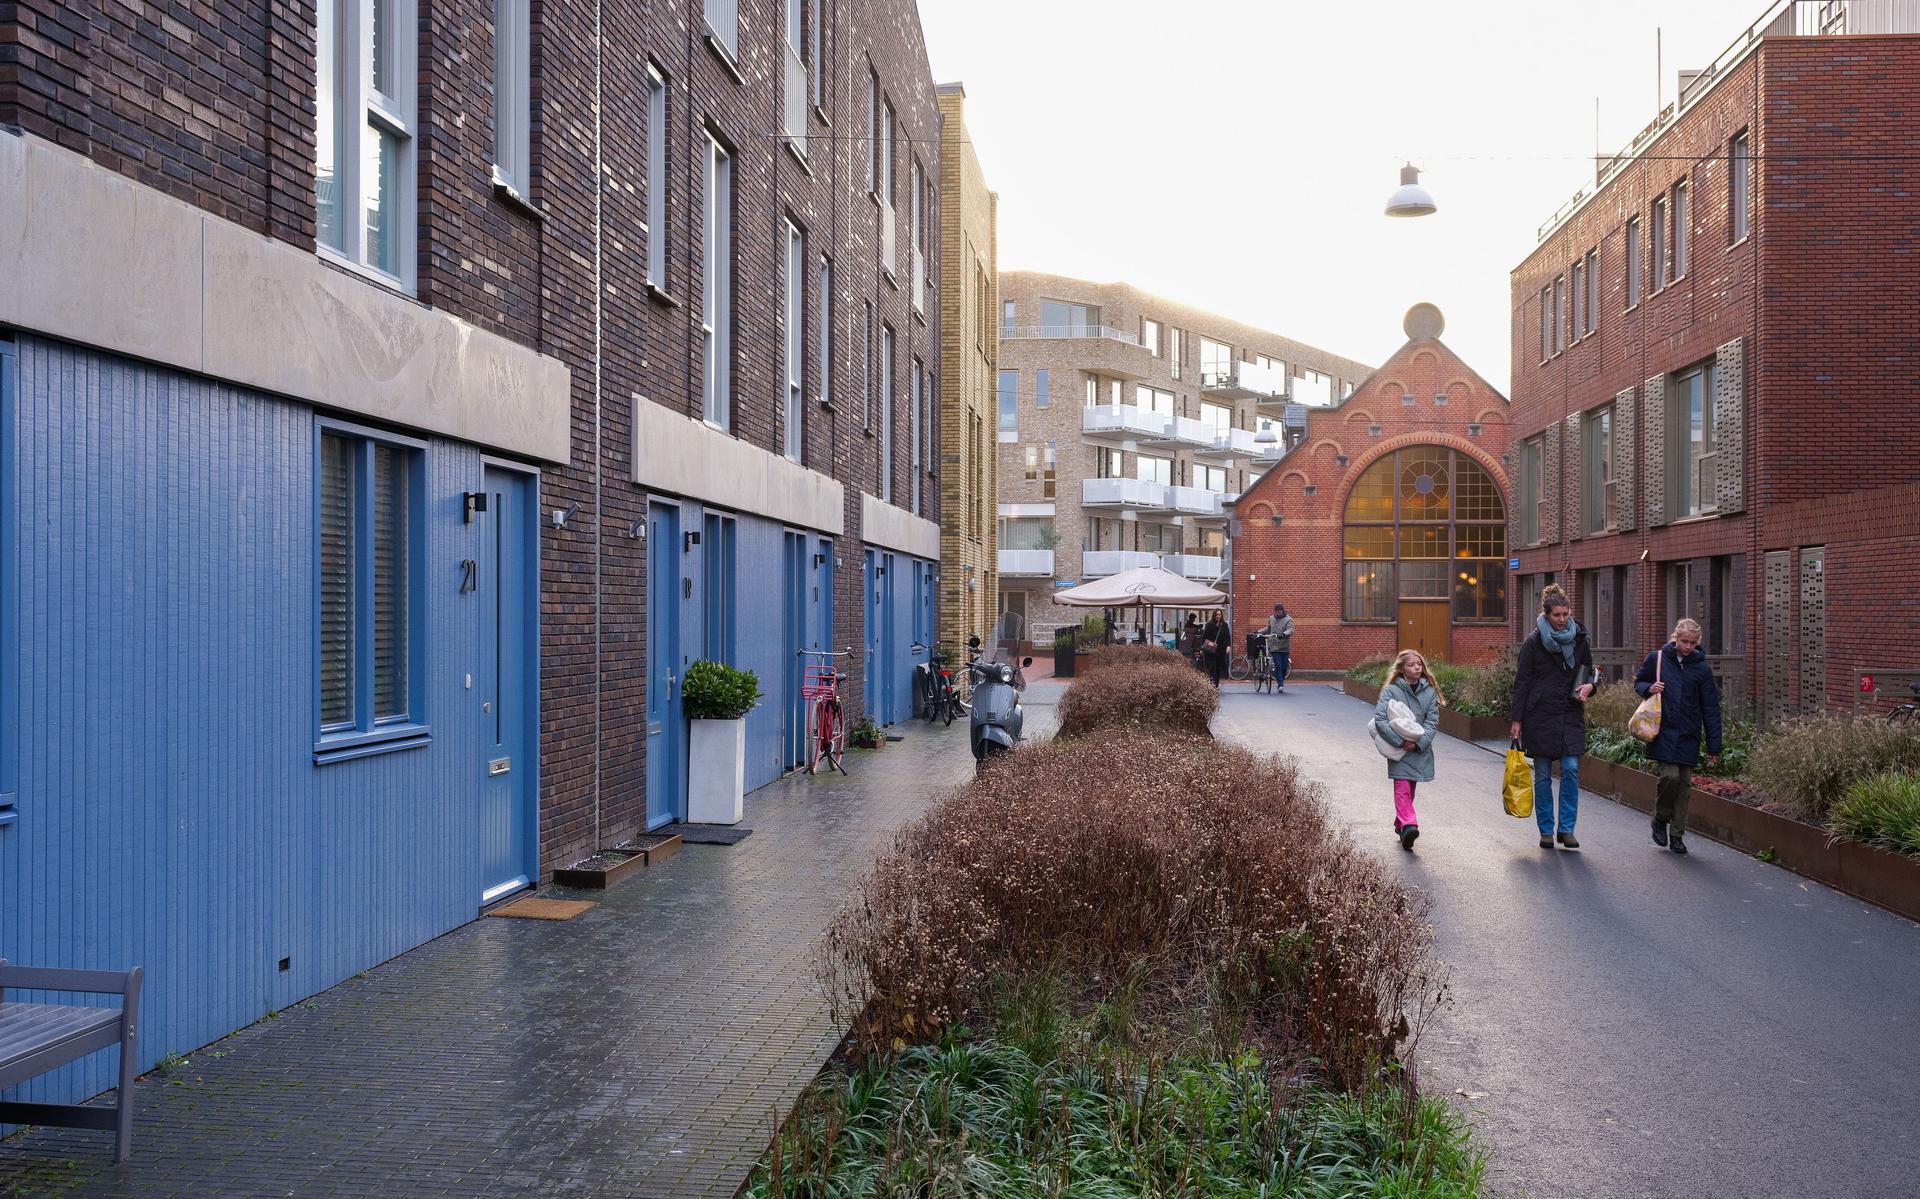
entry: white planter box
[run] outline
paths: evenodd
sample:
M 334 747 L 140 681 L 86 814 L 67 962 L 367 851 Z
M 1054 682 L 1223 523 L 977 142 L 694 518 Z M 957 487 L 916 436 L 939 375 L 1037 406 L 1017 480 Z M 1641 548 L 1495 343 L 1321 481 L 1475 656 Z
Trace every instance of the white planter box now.
M 688 822 L 698 824 L 736 824 L 743 818 L 745 720 L 691 720 L 689 771 Z

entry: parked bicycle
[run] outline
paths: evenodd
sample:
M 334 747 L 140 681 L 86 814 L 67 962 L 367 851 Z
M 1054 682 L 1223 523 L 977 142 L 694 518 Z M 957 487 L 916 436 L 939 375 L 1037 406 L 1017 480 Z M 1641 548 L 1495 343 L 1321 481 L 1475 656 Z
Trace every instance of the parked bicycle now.
M 835 659 L 851 656 L 851 650 L 841 651 L 799 650 L 800 657 L 823 659 L 817 663 L 808 663 L 804 666 L 801 693 L 808 705 L 809 723 L 809 773 L 819 773 L 822 761 L 826 761 L 829 771 L 837 769 L 843 775 L 847 774 L 843 763 L 847 734 L 844 711 L 838 692 L 840 681 L 846 676 L 838 668 Z
M 925 718 L 929 724 L 940 718 L 949 727 L 957 716 L 970 710 L 956 686 L 955 672 L 952 667 L 953 655 L 940 647 L 930 654 L 928 666 L 928 691 Z
M 1899 704 L 1890 711 L 1887 718 L 1889 725 L 1901 727 L 1909 727 L 1914 723 L 1916 715 L 1920 715 L 1920 679 L 1909 684 L 1915 699 Z

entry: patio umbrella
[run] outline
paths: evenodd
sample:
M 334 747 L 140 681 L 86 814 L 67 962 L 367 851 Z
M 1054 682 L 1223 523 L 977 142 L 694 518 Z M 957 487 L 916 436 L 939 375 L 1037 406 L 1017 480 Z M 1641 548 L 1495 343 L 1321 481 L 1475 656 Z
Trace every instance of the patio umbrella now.
M 1070 606 L 1098 608 L 1207 608 L 1224 607 L 1227 598 L 1224 593 L 1157 567 L 1140 567 L 1057 593 L 1053 598 L 1058 602 Z

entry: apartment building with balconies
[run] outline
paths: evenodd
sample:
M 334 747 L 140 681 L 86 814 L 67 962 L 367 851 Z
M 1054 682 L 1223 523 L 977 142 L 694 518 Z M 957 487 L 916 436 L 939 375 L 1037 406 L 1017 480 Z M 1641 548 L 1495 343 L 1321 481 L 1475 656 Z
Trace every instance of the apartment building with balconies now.
M 997 384 L 999 559 L 1002 607 L 1026 618 L 1032 636 L 1043 641 L 1056 626 L 1078 623 L 1081 615 L 1052 602 L 1053 591 L 1143 565 L 1157 565 L 1195 580 L 1226 585 L 1228 505 L 1305 429 L 1308 409 L 1336 404 L 1372 371 L 1367 365 L 1265 330 L 1155 296 L 1124 283 L 1099 283 L 1031 272 L 1003 272 L 1000 278 L 1000 342 Z
M 1920 627 L 1920 595 L 1908 582 L 1920 562 L 1913 520 L 1920 412 L 1913 402 L 1920 290 L 1920 195 L 1912 186 L 1912 148 L 1920 139 L 1920 11 L 1904 3 L 1778 0 L 1702 69 L 1680 72 L 1676 98 L 1538 230 L 1538 246 L 1512 270 L 1511 556 L 1514 566 L 1513 636 L 1523 635 L 1542 585 L 1555 580 L 1571 595 L 1607 674 L 1629 674 L 1682 616 L 1702 623 L 1705 648 L 1732 702 L 1767 717 L 1875 702 L 1920 674 L 1920 650 L 1883 630 Z

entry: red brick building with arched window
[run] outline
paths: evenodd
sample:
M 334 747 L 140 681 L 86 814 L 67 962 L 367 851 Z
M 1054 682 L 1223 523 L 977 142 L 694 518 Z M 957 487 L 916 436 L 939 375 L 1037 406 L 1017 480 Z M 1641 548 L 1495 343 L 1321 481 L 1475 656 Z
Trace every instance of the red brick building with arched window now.
M 1275 602 L 1284 602 L 1295 619 L 1294 670 L 1339 670 L 1370 656 L 1415 647 L 1435 658 L 1461 662 L 1485 661 L 1510 642 L 1508 502 L 1512 491 L 1501 459 L 1508 449 L 1508 401 L 1438 339 L 1444 325 L 1438 309 L 1423 303 L 1407 313 L 1408 342 L 1347 398 L 1331 407 L 1307 409 L 1304 430 L 1293 430 L 1288 448 L 1236 503 L 1232 537 L 1233 625 L 1241 634 L 1263 626 Z

